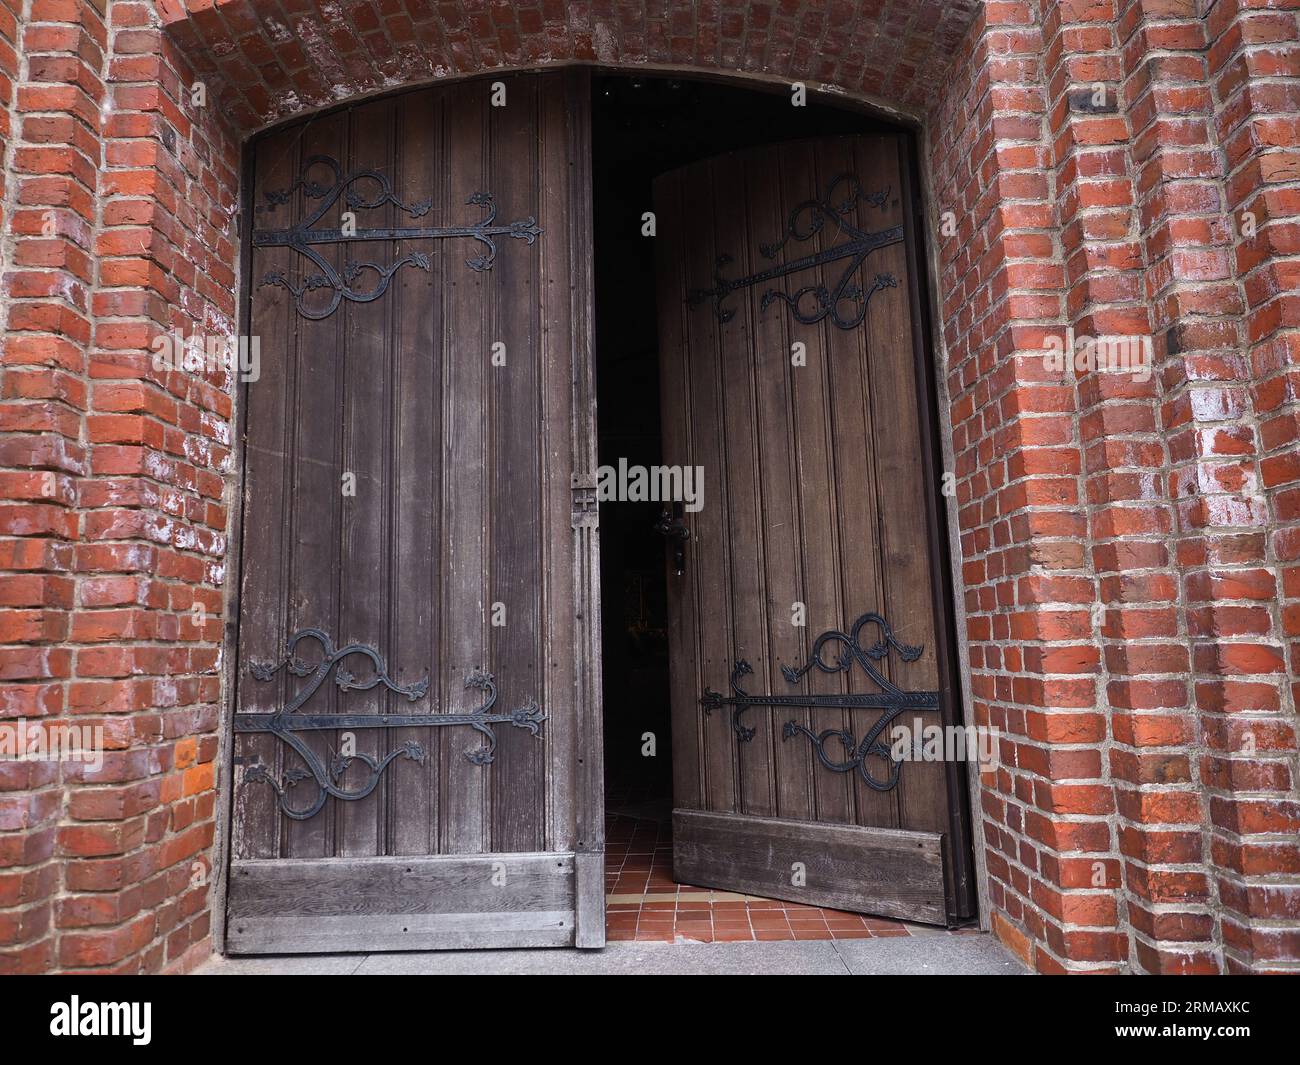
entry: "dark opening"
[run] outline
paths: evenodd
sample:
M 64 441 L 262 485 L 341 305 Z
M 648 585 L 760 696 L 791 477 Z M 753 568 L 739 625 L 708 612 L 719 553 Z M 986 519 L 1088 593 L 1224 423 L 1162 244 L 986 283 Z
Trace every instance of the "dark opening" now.
M 860 113 L 814 104 L 795 108 L 787 91 L 770 93 L 715 83 L 649 76 L 599 75 L 593 79 L 593 138 L 595 318 L 600 463 L 653 466 L 661 461 L 654 241 L 642 235 L 643 213 L 653 210 L 652 183 L 657 175 L 697 160 L 752 146 L 830 135 L 889 130 Z M 606 795 L 611 849 L 627 838 L 629 820 L 661 825 L 653 872 L 661 872 L 672 794 L 665 542 L 653 529 L 663 506 L 654 502 L 610 502 L 601 505 L 601 587 Z M 648 758 L 642 754 L 646 733 L 653 733 L 658 754 Z

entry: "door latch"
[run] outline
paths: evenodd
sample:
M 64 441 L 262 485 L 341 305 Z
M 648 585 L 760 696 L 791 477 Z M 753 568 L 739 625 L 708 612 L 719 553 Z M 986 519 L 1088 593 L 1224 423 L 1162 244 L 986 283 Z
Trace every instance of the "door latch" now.
M 653 528 L 668 541 L 672 548 L 675 573 L 679 577 L 684 573 L 685 557 L 685 546 L 692 536 L 684 520 L 684 504 L 678 500 L 672 504 L 672 510 L 665 508 Z

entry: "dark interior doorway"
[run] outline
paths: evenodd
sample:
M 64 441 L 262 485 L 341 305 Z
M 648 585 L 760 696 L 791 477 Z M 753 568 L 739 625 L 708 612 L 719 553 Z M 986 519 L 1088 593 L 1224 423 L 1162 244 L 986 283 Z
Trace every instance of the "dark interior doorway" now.
M 642 215 L 652 209 L 652 183 L 658 175 L 699 159 L 753 146 L 829 135 L 880 132 L 890 128 L 860 113 L 811 103 L 796 108 L 785 90 L 769 93 L 722 84 L 665 77 L 608 75 L 593 79 L 593 142 L 595 317 L 600 463 L 654 466 L 661 461 L 654 243 L 642 234 Z M 663 507 L 657 502 L 610 502 L 601 505 L 601 587 L 608 885 L 610 938 L 626 938 L 632 903 L 617 902 L 638 892 L 653 899 L 678 890 L 670 870 L 672 787 L 665 542 L 653 529 Z M 747 931 L 736 922 L 713 921 L 710 938 L 799 938 L 781 903 L 772 902 L 767 916 L 745 916 Z M 845 915 L 840 927 L 849 934 L 869 934 L 872 927 L 907 934 L 900 923 Z M 681 935 L 681 922 L 640 921 L 654 925 L 654 933 L 635 938 L 674 938 Z M 644 754 L 647 733 L 654 735 L 655 756 Z M 832 930 L 837 916 L 811 918 Z M 725 923 L 734 925 L 727 936 L 718 933 Z M 693 903 L 691 912 L 701 913 L 706 903 Z

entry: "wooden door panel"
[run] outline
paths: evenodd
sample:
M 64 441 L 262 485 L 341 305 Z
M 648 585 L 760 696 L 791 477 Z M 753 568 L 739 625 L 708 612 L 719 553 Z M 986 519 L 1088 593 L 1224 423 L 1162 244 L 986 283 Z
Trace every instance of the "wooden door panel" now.
M 575 864 L 573 855 L 512 853 L 484 856 L 371 857 L 363 859 L 331 858 L 267 863 L 256 868 L 236 866 L 226 947 L 233 953 L 279 953 L 375 951 L 422 949 L 464 949 L 568 946 L 573 942 Z M 483 912 L 483 883 L 500 881 L 493 897 L 496 911 Z
M 796 899 L 930 921 L 964 910 L 954 885 L 954 866 L 964 863 L 963 825 L 952 822 L 954 776 L 942 762 L 908 762 L 889 788 L 889 760 L 868 754 L 870 776 L 828 768 L 821 755 L 843 765 L 846 742 L 852 752 L 889 709 L 844 705 L 847 697 L 869 700 L 891 690 L 926 693 L 915 715 L 927 723 L 956 722 L 958 711 L 937 645 L 948 629 L 937 621 L 928 471 L 914 320 L 914 285 L 902 142 L 893 136 L 863 136 L 792 143 L 706 160 L 660 177 L 655 187 L 665 463 L 705 467 L 705 506 L 686 518 L 692 534 L 683 576 L 669 572 L 674 753 L 675 861 L 679 880 Z M 819 633 L 852 627 L 866 613 L 880 617 L 862 628 L 863 652 L 881 640 L 890 653 L 873 657 L 884 687 L 862 669 L 806 668 L 788 680 L 782 668 L 808 665 Z M 823 861 L 808 885 L 792 888 L 783 848 L 802 837 L 806 855 L 818 842 L 894 863 L 883 876 L 851 861 Z M 828 298 L 849 265 L 843 246 L 861 239 L 868 249 L 850 275 L 843 299 Z M 734 719 L 733 678 L 746 696 L 780 696 L 784 705 L 749 705 Z M 830 641 L 822 661 L 832 665 L 848 638 Z M 700 708 L 708 690 L 723 694 L 711 713 Z M 915 656 L 893 652 L 912 645 L 923 649 Z M 767 853 L 765 875 L 752 854 Z
M 578 577 L 596 556 L 593 532 L 573 519 L 575 473 L 590 466 L 594 450 L 591 404 L 589 315 L 574 313 L 592 294 L 580 258 L 590 246 L 587 79 L 575 72 L 507 77 L 507 105 L 492 107 L 490 81 L 467 82 L 371 101 L 268 134 L 254 148 L 250 332 L 262 338 L 263 376 L 245 388 L 245 480 L 234 749 L 233 845 L 228 898 L 228 949 L 239 952 L 550 945 L 603 943 L 603 893 L 578 880 L 600 880 L 604 830 L 588 775 L 601 772 L 597 685 L 578 683 L 592 672 L 599 622 L 593 587 Z M 439 237 L 430 230 L 479 224 L 492 208 L 494 229 Z M 331 200 L 339 177 L 362 172 L 345 196 Z M 372 299 L 335 299 L 339 282 Z M 286 643 L 305 629 L 294 657 L 286 663 Z M 325 649 L 355 649 L 332 663 Z
M 791 898 L 810 905 L 941 924 L 946 920 L 941 834 L 863 827 L 854 825 L 676 809 L 673 814 L 674 876 L 683 883 L 706 885 L 717 881 L 730 890 L 765 898 Z M 792 869 L 800 868 L 806 885 L 792 892 Z

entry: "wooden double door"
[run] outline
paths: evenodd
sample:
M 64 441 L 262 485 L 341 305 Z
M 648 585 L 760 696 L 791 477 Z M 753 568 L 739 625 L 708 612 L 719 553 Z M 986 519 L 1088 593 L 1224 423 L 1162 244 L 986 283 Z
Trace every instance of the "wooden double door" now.
M 589 87 L 584 71 L 566 71 L 466 82 L 368 102 L 275 131 L 256 141 L 250 158 L 246 311 L 261 357 L 242 394 L 243 501 L 239 536 L 226 949 L 234 954 L 604 944 L 604 894 Z M 951 719 L 954 710 L 943 662 L 927 494 L 931 489 L 912 336 L 916 297 L 911 233 L 873 247 L 853 276 L 892 273 L 892 286 L 815 290 L 852 256 L 800 265 L 799 208 L 846 165 L 866 173 L 861 190 L 840 181 L 834 205 L 873 229 L 901 226 L 908 184 L 893 139 L 854 139 L 781 147 L 690 167 L 658 182 L 661 347 L 666 461 L 705 468 L 704 509 L 684 512 L 666 559 L 673 615 L 673 745 L 678 870 L 687 880 L 942 922 L 965 911 L 952 767 L 912 764 L 882 793 L 863 774 L 826 768 L 814 754 L 820 729 L 862 730 L 884 710 L 743 705 L 736 694 L 855 693 L 872 678 L 816 666 L 786 691 L 775 667 L 844 652 L 811 637 L 855 614 L 879 614 L 907 658 L 882 666 L 886 686 Z M 763 271 L 759 258 L 799 268 L 744 287 L 712 279 L 720 255 L 731 254 L 728 279 Z M 870 663 L 886 630 L 845 632 L 850 657 Z M 752 685 L 727 686 L 741 657 Z M 866 200 L 883 180 L 890 190 L 882 207 Z M 836 241 L 824 219 L 810 246 Z M 793 343 L 803 343 L 807 364 L 791 365 Z

